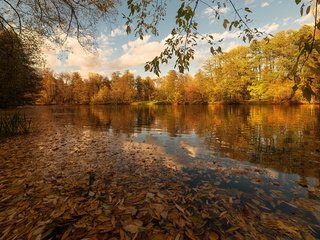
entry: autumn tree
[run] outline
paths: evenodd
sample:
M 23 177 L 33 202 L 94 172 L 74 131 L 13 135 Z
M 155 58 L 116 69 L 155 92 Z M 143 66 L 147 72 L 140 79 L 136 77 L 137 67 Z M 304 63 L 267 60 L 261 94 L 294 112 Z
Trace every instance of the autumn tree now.
M 89 101 L 88 96 L 88 90 L 79 72 L 73 72 L 71 75 L 71 79 L 72 97 L 72 102 L 78 104 L 88 104 Z
M 42 88 L 39 99 L 38 101 L 42 104 L 53 104 L 57 103 L 56 100 L 57 95 L 58 93 L 57 80 L 54 76 L 53 71 L 48 70 L 50 69 L 45 69 L 42 74 Z
M 143 79 L 142 84 L 143 96 L 143 100 L 147 101 L 151 100 L 154 96 L 156 91 L 155 84 L 154 80 L 153 80 L 149 77 L 145 77 L 147 78 Z
M 143 80 L 141 76 L 137 76 L 135 79 L 135 84 L 136 94 L 135 99 L 138 100 L 144 100 L 143 93 Z
M 195 75 L 190 82 L 187 83 L 186 90 L 186 97 L 189 103 L 192 104 L 205 104 L 209 102 L 209 96 L 210 90 L 209 90 L 211 85 L 210 81 L 200 69 Z
M 280 32 L 268 41 L 263 40 L 254 42 L 248 47 L 238 47 L 226 53 L 219 54 L 210 58 L 204 63 L 202 79 L 206 79 L 203 83 L 203 88 L 207 89 L 210 101 L 222 101 L 235 102 L 252 99 L 253 100 L 265 100 L 271 102 L 296 101 L 302 101 L 303 97 L 308 100 L 312 100 L 312 96 L 316 97 L 315 92 L 317 82 L 317 60 L 320 54 L 318 32 L 316 34 L 314 45 L 311 52 L 301 55 L 301 50 L 306 43 L 312 44 L 312 27 L 305 26 L 297 31 L 291 30 Z M 299 55 L 300 61 L 296 60 Z M 208 79 L 210 84 L 207 85 Z
M 132 102 L 135 95 L 134 80 L 134 75 L 128 70 L 127 69 L 121 77 L 119 73 L 114 73 L 113 72 L 111 81 L 112 83 L 112 101 L 116 103 L 128 103 Z
M 112 101 L 111 90 L 111 83 L 107 77 L 102 77 L 101 75 L 97 75 L 95 76 L 100 78 L 100 80 L 96 86 L 97 86 L 99 90 L 91 97 L 90 103 L 93 104 L 106 104 L 111 102 Z M 92 80 L 92 78 L 90 79 L 89 77 L 89 85 Z
M 160 86 L 158 94 L 158 100 L 162 101 L 171 102 L 175 102 L 177 98 L 177 87 L 178 73 L 174 70 L 170 70 L 167 75 L 159 80 Z

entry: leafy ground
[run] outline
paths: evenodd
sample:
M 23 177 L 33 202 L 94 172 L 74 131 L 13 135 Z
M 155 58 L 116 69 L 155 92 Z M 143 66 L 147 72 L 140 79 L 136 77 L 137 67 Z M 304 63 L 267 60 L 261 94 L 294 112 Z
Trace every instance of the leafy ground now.
M 293 189 L 291 198 L 285 197 L 278 182 L 268 178 L 266 170 L 253 167 L 225 167 L 217 162 L 206 164 L 200 163 L 192 169 L 184 169 L 176 163 L 174 157 L 167 154 L 158 146 L 146 143 L 138 143 L 129 138 L 125 139 L 100 131 L 92 131 L 87 127 L 79 128 L 69 125 L 58 125 L 52 122 L 39 124 L 38 130 L 26 135 L 0 141 L 0 239 L 163 239 L 315 239 L 320 238 L 320 186 L 306 188 L 301 182 L 299 188 Z M 251 185 L 252 191 L 242 191 L 228 187 L 228 183 L 236 183 L 238 178 L 245 178 Z M 304 192 L 307 197 L 299 197 L 300 192 Z M 209 176 L 215 174 L 215 180 Z M 267 186 L 268 190 L 264 190 L 263 186 Z M 267 180 L 269 185 L 264 185 Z

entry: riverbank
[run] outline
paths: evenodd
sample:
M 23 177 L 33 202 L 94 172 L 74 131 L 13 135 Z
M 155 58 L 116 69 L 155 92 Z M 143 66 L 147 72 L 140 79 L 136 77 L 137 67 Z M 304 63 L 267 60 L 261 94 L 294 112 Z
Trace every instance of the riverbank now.
M 286 187 L 277 180 L 271 177 L 272 173 L 262 168 L 249 165 L 237 164 L 230 160 L 224 160 L 228 165 L 218 159 L 207 162 L 195 159 L 193 167 L 187 168 L 179 162 L 178 156 L 166 152 L 164 148 L 151 142 L 137 142 L 133 136 L 127 136 L 85 126 L 73 125 L 58 113 L 52 118 L 40 113 L 36 118 L 37 122 L 29 135 L 6 139 L 0 142 L 0 225 L 1 239 L 188 239 L 274 239 L 274 235 L 281 239 L 287 238 L 296 239 L 319 239 L 320 194 L 319 186 L 301 186 L 293 190 L 293 197 L 287 199 L 282 193 Z M 237 183 L 245 187 L 247 191 L 241 191 L 235 187 Z M 300 191 L 313 196 L 309 198 L 301 197 Z
M 144 106 L 163 105 L 213 105 L 319 105 L 320 103 L 320 102 L 314 102 L 310 103 L 306 101 L 304 102 L 288 102 L 290 101 L 276 102 L 266 101 L 260 100 L 262 101 L 256 100 L 249 100 L 245 101 L 233 102 L 221 101 L 205 103 L 188 103 L 190 102 L 184 103 L 173 103 L 166 101 L 139 101 L 130 103 L 129 105 L 138 106 Z M 115 105 L 111 103 L 110 105 Z
M 120 106 L 124 105 L 141 106 L 145 106 L 168 105 L 177 105 L 181 106 L 188 105 L 195 105 L 193 106 L 201 105 L 205 106 L 216 105 L 320 105 L 320 102 L 290 102 L 286 101 L 282 102 L 260 101 L 252 100 L 236 102 L 219 101 L 215 102 L 203 103 L 174 103 L 167 101 L 158 101 L 153 100 L 149 101 L 139 101 L 128 103 L 116 103 L 94 104 L 78 104 L 74 103 L 64 104 L 50 104 L 48 105 L 44 104 L 40 104 L 38 103 L 34 105 L 20 106 L 7 106 L 4 108 L 0 108 L 1 109 L 12 109 L 16 108 L 18 109 L 30 106 Z

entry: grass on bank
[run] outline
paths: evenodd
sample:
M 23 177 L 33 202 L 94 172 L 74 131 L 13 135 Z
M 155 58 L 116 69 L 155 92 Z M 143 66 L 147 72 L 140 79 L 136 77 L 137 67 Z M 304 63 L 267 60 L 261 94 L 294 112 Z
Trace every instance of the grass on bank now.
M 131 103 L 131 105 L 142 106 L 160 105 L 171 105 L 171 103 L 170 102 L 162 101 L 139 101 Z
M 19 112 L 14 112 L 16 113 L 8 113 L 1 115 L 0 116 L 0 137 L 5 137 L 17 135 L 26 134 L 30 132 L 30 130 L 31 120 L 26 118 L 25 114 L 23 114 Z

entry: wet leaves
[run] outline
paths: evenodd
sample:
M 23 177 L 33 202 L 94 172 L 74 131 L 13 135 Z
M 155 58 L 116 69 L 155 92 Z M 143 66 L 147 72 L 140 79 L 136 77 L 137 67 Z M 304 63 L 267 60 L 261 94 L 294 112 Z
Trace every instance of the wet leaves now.
M 50 130 L 0 143 L 0 225 L 1 239 L 153 239 L 192 240 L 203 239 L 207 240 L 228 239 L 274 239 L 274 235 L 281 239 L 316 239 L 319 234 L 320 210 L 318 186 L 299 187 L 311 196 L 307 198 L 293 197 L 289 199 L 284 196 L 280 186 L 272 180 L 267 190 L 263 188 L 265 173 L 263 169 L 233 166 L 225 167 L 219 163 L 206 165 L 202 162 L 191 171 L 176 166 L 169 156 L 158 147 L 154 145 L 129 141 L 110 136 L 102 132 L 95 132 L 69 127 L 56 126 Z M 233 187 L 238 185 L 243 177 L 248 178 L 247 192 Z M 59 142 L 68 135 L 68 141 Z M 283 212 L 282 208 L 289 209 L 289 213 Z M 215 173 L 214 179 L 210 174 Z

